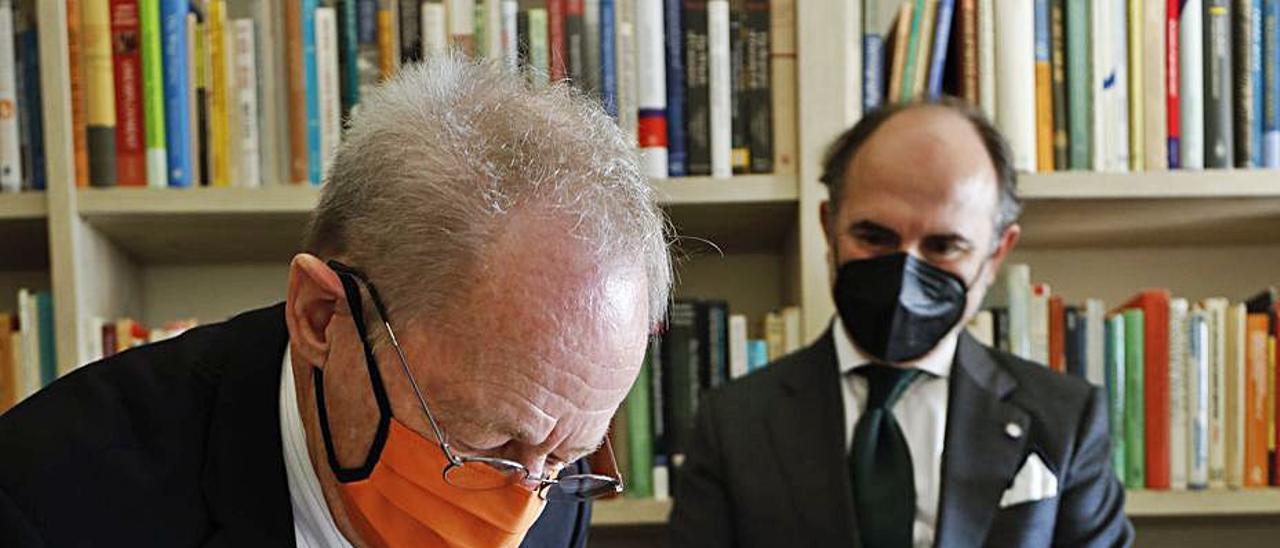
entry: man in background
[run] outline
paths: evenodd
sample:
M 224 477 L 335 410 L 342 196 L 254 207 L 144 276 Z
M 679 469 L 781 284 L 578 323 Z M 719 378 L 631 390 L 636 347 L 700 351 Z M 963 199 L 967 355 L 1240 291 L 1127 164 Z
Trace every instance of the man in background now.
M 623 135 L 603 110 L 561 88 L 529 89 L 518 76 L 444 56 L 406 69 L 363 101 L 349 128 L 307 232 L 305 251 L 292 258 L 286 302 L 85 366 L 0 417 L 0 546 L 516 546 L 584 546 L 593 497 L 622 488 L 614 470 L 589 471 L 579 460 L 595 451 L 609 464 L 612 450 L 602 443 L 611 417 L 637 375 L 650 329 L 664 313 L 672 275 L 661 213 Z
M 1132 544 L 1132 528 L 1123 512 L 1124 492 L 1111 467 L 1105 393 L 1097 387 L 981 345 L 964 330 L 1019 237 L 1019 204 L 1007 144 L 986 119 L 963 105 L 948 103 L 896 105 L 870 113 L 829 147 L 822 180 L 830 192 L 819 213 L 829 247 L 836 318 L 816 343 L 700 400 L 694 440 L 679 475 L 671 524 L 672 543 L 679 547 L 754 546 L 1119 546 Z

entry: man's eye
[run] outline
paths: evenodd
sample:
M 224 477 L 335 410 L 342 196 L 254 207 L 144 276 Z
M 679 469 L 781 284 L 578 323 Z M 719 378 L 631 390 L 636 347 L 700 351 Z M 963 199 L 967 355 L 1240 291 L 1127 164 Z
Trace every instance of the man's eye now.
M 854 236 L 866 245 L 877 247 L 887 247 L 894 246 L 896 243 L 895 238 L 889 235 L 878 233 L 859 233 Z

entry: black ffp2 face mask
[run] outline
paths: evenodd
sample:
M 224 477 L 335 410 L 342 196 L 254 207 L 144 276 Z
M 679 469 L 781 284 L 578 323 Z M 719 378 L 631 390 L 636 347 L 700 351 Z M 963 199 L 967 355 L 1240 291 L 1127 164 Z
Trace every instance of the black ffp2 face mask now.
M 967 302 L 967 286 L 960 277 L 922 261 L 906 253 L 899 252 L 867 259 L 851 260 L 838 268 L 834 290 L 835 305 L 848 333 L 862 351 L 878 361 L 891 364 L 915 360 L 930 352 L 955 326 L 963 316 Z

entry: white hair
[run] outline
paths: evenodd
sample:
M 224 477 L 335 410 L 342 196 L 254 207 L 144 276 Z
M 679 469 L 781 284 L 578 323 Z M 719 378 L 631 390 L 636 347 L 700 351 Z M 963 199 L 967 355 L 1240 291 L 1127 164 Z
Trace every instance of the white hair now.
M 385 296 L 391 315 L 414 319 L 423 310 L 441 310 L 470 285 L 489 248 L 513 210 L 532 206 L 554 211 L 574 227 L 566 236 L 585 242 L 597 261 L 638 261 L 646 274 L 651 325 L 665 315 L 672 278 L 666 220 L 637 164 L 634 150 L 612 119 L 597 104 L 563 85 L 537 87 L 491 63 L 472 62 L 451 53 L 403 67 L 396 76 L 364 97 L 351 119 L 307 228 L 305 250 L 325 258 L 339 258 L 363 270 Z

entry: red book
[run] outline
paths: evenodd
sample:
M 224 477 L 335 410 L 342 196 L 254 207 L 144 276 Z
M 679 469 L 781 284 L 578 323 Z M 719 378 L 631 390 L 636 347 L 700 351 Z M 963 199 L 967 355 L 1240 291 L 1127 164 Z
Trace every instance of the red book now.
M 1049 365 L 1052 370 L 1064 374 L 1066 365 L 1065 346 L 1065 309 L 1063 300 L 1061 296 L 1055 295 L 1050 297 L 1049 304 Z
M 1145 471 L 1146 487 L 1150 489 L 1168 489 L 1170 485 L 1170 457 L 1169 368 L 1169 291 L 1162 289 L 1148 289 L 1138 294 L 1122 305 L 1122 309 L 1142 309 L 1144 316 L 1144 390 Z
M 1179 73 L 1179 39 L 1180 5 L 1184 0 L 1167 0 L 1165 35 L 1166 84 L 1168 167 L 1172 169 L 1180 168 L 1180 118 Z
M 548 24 L 548 32 L 549 72 L 550 82 L 556 82 L 561 81 L 567 77 L 567 44 L 565 23 L 566 13 L 566 0 L 547 0 L 546 5 Z
M 115 95 L 117 122 L 116 126 L 117 184 L 121 186 L 147 186 L 144 130 L 139 18 L 138 11 L 138 0 L 110 0 L 110 7 Z

